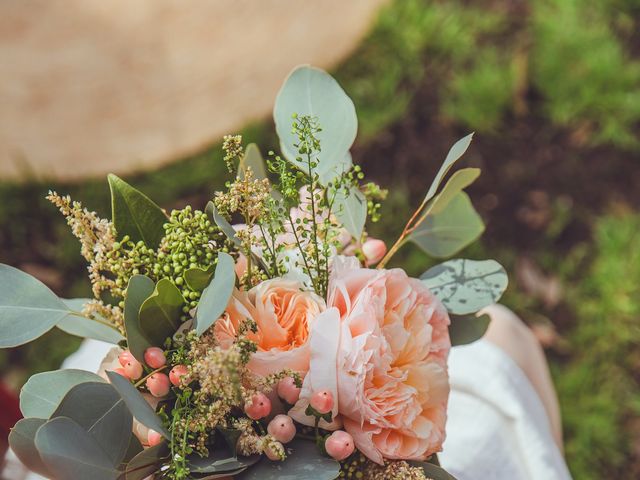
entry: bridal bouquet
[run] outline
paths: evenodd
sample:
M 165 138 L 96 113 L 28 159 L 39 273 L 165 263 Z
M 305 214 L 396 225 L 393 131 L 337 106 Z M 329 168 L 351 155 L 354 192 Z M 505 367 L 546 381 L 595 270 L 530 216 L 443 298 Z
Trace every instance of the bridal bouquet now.
M 86 257 L 94 299 L 60 299 L 37 279 L 7 265 L 0 265 L 0 347 L 25 344 L 55 327 L 76 335 L 115 344 L 97 374 L 76 370 L 61 370 L 34 375 L 21 390 L 21 408 L 25 418 L 16 423 L 10 437 L 11 446 L 24 465 L 50 479 L 239 479 L 453 479 L 438 465 L 436 456 L 445 438 L 448 392 L 447 356 L 452 344 L 474 341 L 486 330 L 487 320 L 473 314 L 498 299 L 508 284 L 504 269 L 493 260 L 450 259 L 427 270 L 419 279 L 409 277 L 401 268 L 386 268 L 395 253 L 407 242 L 414 242 L 434 258 L 449 257 L 481 235 L 483 225 L 464 190 L 480 175 L 475 167 L 448 173 L 470 144 L 471 135 L 459 140 L 451 149 L 421 203 L 392 247 L 366 233 L 367 220 L 377 222 L 387 192 L 374 183 L 364 183 L 362 169 L 353 165 L 349 150 L 356 136 L 357 120 L 354 105 L 334 79 L 320 70 L 301 66 L 288 77 L 277 98 L 274 113 L 281 153 L 269 152 L 265 161 L 256 145 L 243 146 L 241 136 L 224 137 L 224 160 L 234 178 L 200 211 L 189 206 L 169 213 L 115 175 L 108 176 L 112 197 L 112 220 L 101 219 L 70 198 L 51 192 L 48 197 L 64 214 Z

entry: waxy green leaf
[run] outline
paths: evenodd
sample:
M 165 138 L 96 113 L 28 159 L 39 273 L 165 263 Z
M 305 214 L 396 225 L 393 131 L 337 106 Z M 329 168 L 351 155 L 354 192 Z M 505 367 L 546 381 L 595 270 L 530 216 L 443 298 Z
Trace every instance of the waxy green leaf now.
M 351 187 L 349 193 L 345 194 L 342 190 L 336 193 L 334 212 L 337 219 L 352 236 L 359 241 L 363 232 L 367 216 L 367 201 L 363 193 L 357 187 Z
M 425 197 L 425 203 L 435 196 L 440 184 L 452 166 L 467 150 L 471 142 L 473 136 L 473 132 L 459 140 L 452 146 L 431 185 Z
M 213 265 L 206 269 L 198 268 L 192 268 L 185 271 L 184 276 L 185 281 L 190 288 L 195 291 L 203 291 L 210 282 L 214 271 L 215 267 Z
M 208 201 L 205 212 L 210 220 L 216 224 L 222 231 L 236 246 L 240 246 L 242 241 L 237 237 L 236 232 L 232 225 L 221 215 L 220 215 L 212 201 Z
M 452 346 L 465 345 L 473 342 L 483 337 L 487 330 L 491 320 L 488 315 L 483 315 L 479 316 L 473 315 L 458 315 L 450 314 L 451 323 L 449 327 L 449 332 Z
M 201 335 L 216 322 L 225 310 L 232 295 L 236 277 L 235 272 L 235 263 L 232 257 L 224 252 L 220 252 L 218 256 L 218 261 L 213 279 L 209 285 L 205 288 L 200 299 L 196 312 L 195 323 L 195 328 L 198 335 Z
M 126 291 L 124 305 L 124 321 L 128 348 L 135 358 L 142 362 L 144 358 L 144 354 L 145 350 L 153 345 L 145 336 L 140 327 L 139 318 L 140 309 L 145 300 L 149 298 L 154 292 L 155 286 L 154 282 L 149 278 L 143 275 L 135 275 L 130 278 L 128 286 Z
M 325 182 L 343 169 L 342 165 L 349 161 L 348 152 L 356 137 L 358 124 L 354 104 L 337 82 L 327 73 L 319 69 L 308 66 L 302 66 L 295 69 L 285 81 L 276 99 L 273 113 L 282 152 L 285 158 L 303 171 L 307 172 L 307 164 L 296 160 L 298 137 L 292 132 L 293 114 L 315 116 L 323 130 L 316 135 L 321 144 L 321 153 L 313 159 L 319 162 L 316 172 Z
M 0 348 L 13 347 L 27 343 L 39 337 L 48 331 L 71 314 L 67 305 L 53 293 L 50 289 L 37 279 L 13 267 L 0 263 Z
M 158 471 L 164 461 L 168 460 L 170 454 L 170 450 L 166 442 L 160 444 L 144 450 L 134 457 L 125 467 L 125 478 L 121 480 L 143 480 Z
M 69 390 L 76 385 L 86 382 L 105 382 L 102 378 L 95 374 L 87 371 L 70 369 L 64 369 L 36 374 L 30 377 L 21 390 L 20 397 L 20 407 L 22 412 L 25 417 L 32 417 L 46 419 L 51 416 Z
M 112 210 L 112 219 L 119 239 L 127 235 L 135 242 L 142 240 L 148 247 L 157 248 L 165 234 L 163 226 L 168 219 L 164 212 L 150 199 L 114 174 L 108 174 L 108 180 L 111 192 Z
M 438 258 L 447 257 L 453 255 L 477 239 L 484 230 L 484 225 L 480 217 L 475 210 L 467 194 L 459 190 L 454 197 L 449 201 L 445 208 L 437 213 L 428 215 L 408 237 L 406 241 L 412 241 L 430 255 Z
M 145 338 L 154 346 L 159 346 L 163 345 L 166 339 L 174 334 L 180 323 L 180 319 L 185 301 L 179 289 L 166 277 L 158 281 L 152 294 L 142 303 L 139 313 L 139 328 Z
M 487 306 L 497 302 L 505 290 L 508 284 L 508 277 L 503 267 L 497 262 L 493 260 L 478 261 L 463 259 L 454 259 L 432 267 L 420 277 L 427 286 L 443 303 L 449 312 L 460 315 L 474 313 Z
M 479 168 L 465 168 L 454 172 L 438 195 L 434 198 L 433 203 L 429 208 L 430 214 L 437 214 L 443 211 L 456 196 L 460 192 L 473 183 L 479 176 L 481 172 Z
M 246 148 L 243 156 L 240 161 L 237 175 L 239 179 L 244 179 L 245 172 L 247 168 L 251 168 L 253 174 L 253 178 L 259 180 L 267 178 L 267 172 L 264 160 L 258 146 L 254 143 L 250 143 Z
M 66 417 L 56 417 L 39 428 L 35 437 L 35 444 L 47 469 L 53 473 L 56 478 L 62 479 L 117 480 L 121 474 L 108 455 L 93 438 L 90 434 L 72 420 Z
M 96 319 L 75 315 L 69 315 L 57 323 L 56 327 L 72 335 L 103 341 L 108 343 L 117 344 L 125 339 L 116 328 L 117 327 L 108 325 L 108 321 L 101 317 L 96 315 Z M 91 300 L 79 298 L 77 299 L 65 299 L 64 302 L 70 309 L 81 314 L 84 305 Z
M 260 460 L 261 455 L 252 455 L 247 457 L 243 456 L 234 456 L 224 448 L 211 453 L 208 457 L 204 458 L 195 455 L 189 459 L 189 467 L 192 473 L 226 473 L 244 468 L 248 468 Z
M 51 474 L 42 460 L 38 451 L 35 445 L 35 436 L 37 431 L 46 421 L 45 419 L 31 418 L 25 418 L 18 421 L 12 429 L 9 435 L 8 440 L 12 450 L 24 465 L 32 471 L 46 477 L 51 477 Z
M 116 389 L 134 417 L 141 423 L 147 427 L 152 429 L 169 439 L 171 438 L 170 434 L 163 425 L 160 418 L 132 383 L 124 377 L 114 372 L 107 371 L 106 373 L 112 386 Z

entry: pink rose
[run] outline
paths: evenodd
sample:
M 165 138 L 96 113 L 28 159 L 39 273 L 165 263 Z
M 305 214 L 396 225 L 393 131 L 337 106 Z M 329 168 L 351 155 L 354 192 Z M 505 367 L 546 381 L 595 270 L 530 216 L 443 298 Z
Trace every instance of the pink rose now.
M 239 324 L 247 318 L 253 319 L 257 325 L 257 333 L 248 335 L 250 339 L 256 342 L 258 349 L 249 362 L 248 367 L 253 372 L 264 376 L 287 369 L 293 370 L 304 374 L 308 371 L 310 355 L 309 342 L 309 333 L 316 318 L 325 308 L 325 302 L 313 292 L 303 290 L 303 286 L 299 281 L 286 278 L 275 278 L 261 283 L 247 292 L 235 291 L 225 315 L 217 321 L 214 327 L 214 334 L 223 348 L 231 345 L 235 338 Z
M 449 318 L 443 306 L 419 280 L 410 278 L 401 269 L 381 270 L 359 268 L 355 259 L 336 258 L 329 287 L 328 309 L 324 314 L 324 329 L 317 321 L 312 334 L 311 368 L 304 382 L 300 400 L 290 413 L 296 420 L 309 424 L 311 419 L 303 414 L 311 391 L 322 388 L 331 390 L 337 400 L 333 410 L 339 413 L 345 430 L 353 436 L 357 448 L 373 461 L 381 464 L 384 458 L 422 460 L 440 450 L 445 437 L 444 431 L 449 387 L 446 361 L 450 347 L 448 331 Z M 315 339 L 316 331 L 322 336 Z

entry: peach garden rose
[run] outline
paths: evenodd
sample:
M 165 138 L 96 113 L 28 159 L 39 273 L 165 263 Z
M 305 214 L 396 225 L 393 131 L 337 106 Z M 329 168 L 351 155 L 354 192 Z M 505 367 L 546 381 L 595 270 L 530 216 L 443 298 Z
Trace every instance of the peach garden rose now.
M 300 400 L 291 413 L 299 421 L 309 424 L 311 418 L 304 415 L 310 392 L 320 389 L 332 390 L 337 399 L 333 414 L 339 413 L 345 430 L 353 436 L 357 448 L 374 462 L 382 463 L 384 458 L 425 460 L 431 454 L 440 450 L 443 442 L 449 386 L 446 362 L 450 346 L 448 331 L 449 319 L 444 307 L 419 280 L 409 278 L 401 269 L 377 270 L 360 268 L 353 259 L 336 259 L 329 290 L 328 303 L 329 307 L 312 331 L 312 337 L 311 369 L 305 380 Z

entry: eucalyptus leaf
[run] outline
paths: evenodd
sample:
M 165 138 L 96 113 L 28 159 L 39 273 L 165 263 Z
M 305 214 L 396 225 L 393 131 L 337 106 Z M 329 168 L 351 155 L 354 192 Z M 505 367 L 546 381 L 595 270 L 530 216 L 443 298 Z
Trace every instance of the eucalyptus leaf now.
M 260 180 L 267 178 L 267 172 L 264 160 L 258 146 L 254 143 L 250 143 L 246 148 L 243 156 L 240 161 L 237 175 L 239 179 L 244 179 L 245 172 L 247 168 L 251 168 L 253 174 L 253 178 Z
M 106 383 L 87 382 L 72 387 L 60 403 L 52 417 L 67 417 L 74 421 L 90 434 L 112 461 L 115 466 L 122 461 L 127 451 L 132 433 L 133 419 L 126 405 L 117 391 L 110 385 Z
M 160 469 L 162 462 L 170 457 L 170 450 L 167 444 L 164 442 L 160 444 L 144 450 L 134 457 L 127 465 L 125 471 L 125 476 L 123 480 L 143 480 L 153 474 Z
M 289 452 L 286 461 L 270 461 L 264 455 L 257 464 L 238 475 L 236 480 L 333 480 L 338 477 L 340 470 L 340 464 L 334 460 L 321 454 L 316 444 L 312 441 L 297 438 L 285 446 Z
M 142 362 L 144 358 L 144 353 L 146 349 L 153 346 L 141 330 L 139 322 L 139 315 L 140 309 L 145 300 L 153 294 L 155 287 L 153 280 L 143 275 L 133 275 L 130 279 L 125 295 L 124 306 L 124 321 L 128 348 L 135 358 Z
M 161 419 L 146 401 L 133 384 L 126 378 L 114 372 L 107 371 L 106 373 L 112 386 L 116 389 L 132 414 L 138 421 L 147 427 L 152 429 L 169 439 L 171 438 L 170 434 L 163 425 Z
M 95 374 L 87 371 L 70 369 L 66 369 L 40 373 L 31 376 L 21 389 L 20 398 L 20 409 L 25 417 L 32 417 L 46 419 L 52 415 L 58 406 L 60 402 L 71 388 L 79 384 L 86 382 L 105 382 L 102 378 Z
M 135 457 L 141 453 L 144 449 L 142 445 L 136 436 L 131 432 L 129 439 L 129 443 L 122 462 L 125 466 Z
M 167 278 L 163 278 L 157 283 L 153 292 L 142 304 L 140 308 L 138 325 L 143 336 L 154 346 L 160 346 L 164 344 L 165 340 L 173 335 L 179 326 L 182 313 L 182 307 L 186 303 L 179 289 Z
M 198 337 L 202 334 L 215 323 L 225 310 L 231 297 L 235 283 L 235 264 L 233 258 L 224 252 L 220 252 L 218 256 L 218 261 L 213 279 L 203 292 L 196 311 L 195 323 L 195 327 Z
M 8 439 L 11 448 L 21 462 L 30 470 L 45 477 L 51 477 L 51 474 L 42 460 L 38 451 L 35 445 L 35 436 L 37 431 L 46 421 L 45 419 L 31 418 L 25 418 L 18 421 L 11 430 Z
M 449 202 L 445 208 L 436 214 L 431 214 L 426 217 L 407 238 L 407 241 L 412 241 L 431 256 L 439 258 L 451 256 L 459 251 L 477 239 L 484 230 L 484 224 L 474 208 L 467 194 L 459 191 Z
M 497 302 L 505 290 L 508 284 L 508 277 L 503 267 L 497 262 L 493 260 L 478 261 L 465 259 L 454 259 L 432 267 L 420 277 L 427 286 L 443 303 L 449 312 L 460 315 L 474 313 L 487 306 Z
M 31 341 L 41 336 L 71 314 L 66 304 L 60 299 L 45 285 L 34 277 L 15 268 L 4 264 L 0 264 L 0 348 L 15 347 Z
M 321 154 L 312 160 L 318 160 L 317 172 L 321 178 L 327 178 L 331 172 L 341 171 L 340 165 L 348 160 L 347 154 L 357 135 L 357 118 L 354 104 L 337 82 L 327 73 L 319 69 L 308 66 L 302 66 L 295 69 L 285 81 L 276 98 L 274 109 L 274 118 L 282 152 L 285 158 L 303 171 L 307 171 L 306 163 L 296 161 L 298 137 L 292 132 L 293 114 L 315 116 L 322 129 L 317 135 L 321 145 Z
M 210 220 L 216 224 L 222 231 L 236 246 L 240 246 L 241 242 L 237 235 L 235 230 L 231 224 L 221 215 L 220 215 L 212 201 L 208 201 L 205 212 Z
M 189 468 L 192 473 L 225 473 L 249 467 L 260 461 L 261 455 L 241 456 L 233 456 L 227 449 L 223 449 L 212 452 L 209 456 L 204 458 L 194 455 L 189 458 Z
M 452 346 L 465 345 L 473 342 L 483 337 L 489 327 L 490 321 L 490 317 L 487 315 L 475 316 L 477 315 L 455 315 L 451 314 L 450 317 L 451 323 L 449 327 L 449 332 Z
M 440 184 L 454 163 L 465 153 L 469 146 L 473 137 L 473 132 L 459 140 L 452 146 L 431 185 L 427 193 L 424 201 L 427 202 L 434 197 Z
M 112 210 L 112 219 L 119 239 L 128 234 L 133 242 L 142 240 L 148 247 L 157 248 L 165 234 L 163 226 L 168 219 L 164 212 L 150 199 L 114 174 L 108 174 L 108 180 L 111 192 Z
M 454 477 L 441 467 L 437 465 L 431 463 L 416 461 L 408 461 L 412 466 L 421 467 L 424 472 L 426 477 L 431 480 L 456 480 Z
M 107 454 L 93 438 L 80 426 L 71 419 L 64 417 L 56 417 L 39 428 L 35 437 L 35 444 L 47 469 L 53 473 L 56 478 L 64 479 L 117 480 L 121 474 Z
M 239 439 L 242 434 L 241 430 L 233 428 L 226 428 L 218 426 L 215 430 L 220 433 L 224 439 L 230 451 L 233 455 L 237 455 L 237 444 Z
M 334 212 L 337 219 L 343 226 L 355 239 L 360 240 L 365 224 L 367 216 L 367 201 L 363 193 L 356 187 L 352 187 L 347 195 L 341 190 L 336 193 Z
M 433 204 L 430 209 L 430 214 L 437 214 L 444 210 L 455 197 L 457 194 L 470 185 L 478 178 L 481 172 L 479 168 L 465 168 L 454 172 L 441 191 L 433 200 Z
M 185 271 L 184 276 L 185 281 L 190 288 L 195 291 L 203 291 L 210 282 L 214 271 L 215 267 L 213 265 L 206 269 L 198 268 L 191 268 Z
M 107 325 L 108 321 L 102 317 L 96 314 L 96 319 L 89 318 L 84 316 L 74 315 L 68 315 L 55 325 L 60 329 L 71 335 L 103 341 L 108 343 L 117 344 L 125 339 L 115 327 Z M 76 312 L 82 312 L 83 307 L 90 299 L 80 299 L 65 299 L 64 302 L 68 307 Z

